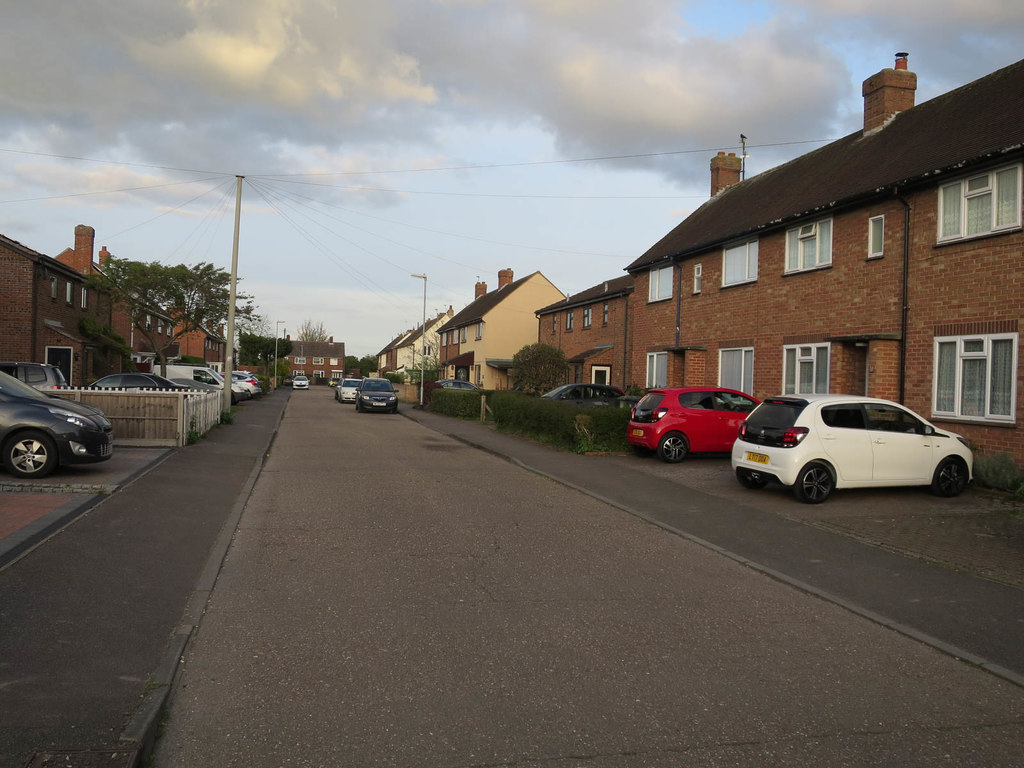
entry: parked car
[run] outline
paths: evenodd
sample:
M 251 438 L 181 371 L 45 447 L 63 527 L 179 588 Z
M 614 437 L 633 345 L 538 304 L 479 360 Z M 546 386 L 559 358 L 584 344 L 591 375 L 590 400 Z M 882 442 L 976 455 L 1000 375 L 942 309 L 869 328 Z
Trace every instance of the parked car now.
M 656 452 L 659 458 L 670 463 L 680 462 L 691 453 L 725 453 L 731 450 L 740 425 L 751 411 L 758 406 L 759 401 L 737 390 L 714 387 L 678 387 L 652 389 L 633 407 L 627 431 L 627 440 L 638 453 Z
M 293 377 L 291 386 L 293 390 L 303 389 L 308 390 L 309 388 L 309 379 L 305 376 L 301 375 L 297 375 Z
M 224 386 L 224 378 L 222 374 L 206 366 L 198 366 L 174 364 L 168 364 L 166 368 L 167 378 L 179 384 L 197 389 L 205 389 L 209 387 L 214 387 L 222 391 Z M 239 382 L 232 381 L 231 390 L 231 401 L 232 405 L 251 398 L 251 392 Z
M 336 400 L 342 403 L 356 403 L 356 393 L 362 380 L 358 378 L 343 378 L 335 388 L 334 394 Z
M 92 383 L 89 388 L 98 389 L 112 388 L 130 390 L 148 389 L 182 391 L 188 391 L 191 387 L 180 384 L 157 374 L 132 372 L 128 373 L 112 374 L 101 378 Z
M 39 390 L 56 390 L 68 385 L 63 373 L 57 366 L 43 363 L 21 362 L 0 362 L 0 371 L 17 379 Z
M 767 399 L 744 421 L 732 451 L 732 466 L 741 485 L 748 488 L 760 488 L 770 481 L 791 487 L 797 499 L 809 503 L 821 503 L 837 488 L 928 485 L 937 496 L 956 496 L 964 490 L 973 475 L 973 455 L 963 436 L 937 428 L 908 408 L 888 400 L 846 395 L 775 396 Z
M 398 413 L 398 397 L 391 382 L 387 379 L 379 378 L 363 378 L 356 393 L 356 412 L 375 411 L 385 411 L 393 413 Z
M 110 459 L 113 449 L 113 434 L 111 424 L 100 410 L 83 404 L 49 395 L 11 376 L 0 372 L 0 450 L 4 467 L 13 475 L 23 478 L 40 478 L 50 474 L 60 465 L 99 462 Z
M 617 406 L 620 398 L 626 394 L 620 389 L 609 385 L 595 384 L 566 384 L 555 388 L 541 395 L 542 398 L 575 404 L 581 406 Z
M 445 389 L 450 389 L 472 391 L 479 391 L 480 387 L 468 381 L 459 379 L 442 379 L 435 382 L 441 387 Z
M 262 393 L 262 387 L 256 377 L 252 373 L 244 371 L 232 371 L 232 381 L 236 383 L 240 384 L 244 387 L 254 396 Z

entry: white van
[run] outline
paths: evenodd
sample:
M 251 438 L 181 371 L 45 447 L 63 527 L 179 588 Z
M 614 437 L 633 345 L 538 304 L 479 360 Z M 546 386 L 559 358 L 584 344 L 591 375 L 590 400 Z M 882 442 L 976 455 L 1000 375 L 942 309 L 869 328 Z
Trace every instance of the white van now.
M 223 389 L 224 380 L 221 374 L 208 367 L 203 366 L 168 364 L 166 368 L 166 377 L 172 380 L 190 380 Z M 233 382 L 231 399 L 233 404 L 241 400 L 250 398 L 251 394 L 242 386 Z M 155 370 L 159 370 L 158 365 Z

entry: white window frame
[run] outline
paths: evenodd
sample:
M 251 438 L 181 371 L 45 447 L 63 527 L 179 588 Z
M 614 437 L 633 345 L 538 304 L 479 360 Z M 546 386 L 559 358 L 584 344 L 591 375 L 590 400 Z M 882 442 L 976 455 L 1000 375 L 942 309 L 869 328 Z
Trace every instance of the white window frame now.
M 467 327 L 464 326 L 459 329 L 459 343 L 466 343 L 467 339 Z
M 603 318 L 602 322 L 605 327 L 608 323 L 609 319 L 610 306 L 609 303 L 605 302 L 603 306 Z
M 572 331 L 574 327 L 574 310 L 570 309 L 566 311 L 565 331 Z
M 790 273 L 812 270 L 832 265 L 832 255 L 833 223 L 831 217 L 795 227 L 787 231 L 786 236 L 785 272 Z
M 83 286 L 81 288 L 81 299 L 80 303 L 81 309 L 88 309 L 88 291 L 87 287 Z
M 722 283 L 723 287 L 753 282 L 757 280 L 758 262 L 758 242 L 756 239 L 724 248 L 722 259 Z
M 483 325 L 482 320 L 475 325 L 475 340 L 481 340 L 483 332 Z
M 884 215 L 869 217 L 868 228 L 868 251 L 867 258 L 872 259 L 884 257 Z
M 694 265 L 693 272 L 693 288 L 692 293 L 695 295 L 702 293 L 702 264 L 698 263 Z
M 649 302 L 663 301 L 672 298 L 674 270 L 674 265 L 670 265 L 654 268 L 649 271 Z
M 753 381 L 754 347 L 739 347 L 737 348 L 724 348 L 719 350 L 719 376 L 718 385 L 722 387 L 741 391 L 749 395 L 753 395 Z M 725 356 L 739 356 L 739 381 L 733 381 L 722 374 L 726 368 Z
M 51 277 L 51 299 L 57 299 L 59 291 L 58 284 L 58 277 Z
M 1008 423 L 1015 422 L 1019 338 L 1017 333 L 1001 333 L 935 337 L 934 342 L 932 415 L 969 420 Z M 994 353 L 997 349 L 1009 353 L 1010 359 L 1005 372 L 1006 379 L 1001 405 L 993 402 L 993 369 Z M 981 407 L 972 409 L 969 405 L 978 403 L 977 398 L 970 398 L 971 392 L 966 380 L 978 371 L 971 371 L 980 361 L 984 364 L 980 393 L 975 386 L 973 394 L 981 396 Z
M 66 284 L 65 299 L 66 303 L 69 305 L 73 304 L 73 283 L 69 280 Z
M 604 384 L 610 384 L 611 376 L 611 366 L 599 365 L 595 365 L 591 367 L 591 379 L 590 383 L 597 384 L 599 383 Z M 598 372 L 602 372 L 604 375 L 604 381 L 600 383 L 597 379 Z
M 1020 163 L 964 177 L 938 187 L 937 242 L 946 242 L 980 237 L 1021 227 L 1021 193 L 1022 176 Z
M 314 366 L 323 366 L 326 358 L 320 357 L 315 357 L 311 360 Z
M 583 309 L 583 328 L 586 329 L 590 328 L 592 324 L 592 308 L 588 306 Z
M 783 394 L 828 394 L 830 375 L 830 343 L 814 343 L 812 344 L 787 345 L 783 346 L 783 373 L 782 390 Z M 800 373 L 810 366 L 811 380 L 810 390 L 802 386 Z
M 667 386 L 667 376 L 668 356 L 668 352 L 655 352 L 653 353 L 647 353 L 647 372 L 646 385 L 648 389 Z
M 294 359 L 294 365 L 306 365 L 306 356 L 296 356 Z

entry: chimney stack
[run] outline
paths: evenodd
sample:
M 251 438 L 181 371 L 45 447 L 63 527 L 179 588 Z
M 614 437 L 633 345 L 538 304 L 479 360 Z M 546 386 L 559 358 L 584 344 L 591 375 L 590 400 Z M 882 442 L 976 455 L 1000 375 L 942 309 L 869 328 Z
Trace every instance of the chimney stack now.
M 487 286 L 485 282 L 478 281 L 475 285 L 475 294 L 474 298 L 477 299 L 483 296 L 487 293 Z
M 710 165 L 711 175 L 711 197 L 715 196 L 724 189 L 739 182 L 742 164 L 742 160 L 733 153 L 720 152 L 711 161 Z
M 915 104 L 915 95 L 917 84 L 917 74 L 908 71 L 907 52 L 896 52 L 895 68 L 884 69 L 863 82 L 862 91 L 864 102 L 864 132 L 866 133 L 882 128 L 895 114 L 912 108 Z
M 513 271 L 510 267 L 503 270 L 499 270 L 498 275 L 498 290 L 513 282 Z
M 99 255 L 99 263 L 101 267 L 106 267 L 110 259 L 111 255 L 106 246 L 102 246 Z

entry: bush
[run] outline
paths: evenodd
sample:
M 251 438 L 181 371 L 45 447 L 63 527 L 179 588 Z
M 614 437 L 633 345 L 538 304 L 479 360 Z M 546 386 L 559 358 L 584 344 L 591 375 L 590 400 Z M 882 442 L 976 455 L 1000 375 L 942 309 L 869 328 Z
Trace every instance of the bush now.
M 458 418 L 473 419 L 479 419 L 481 406 L 481 392 L 461 390 L 447 390 L 436 385 L 432 388 L 424 387 L 424 398 L 427 403 L 427 393 L 430 392 L 430 408 L 431 412 Z
M 974 463 L 974 478 L 977 483 L 986 487 L 998 490 L 1012 492 L 1019 496 L 1024 497 L 1024 472 L 1016 464 L 1010 455 L 1005 453 L 999 453 L 987 456 L 976 456 Z
M 501 430 L 535 439 L 546 444 L 581 453 L 592 451 L 627 451 L 629 447 L 625 438 L 630 411 L 622 408 L 580 408 L 574 405 L 539 398 L 516 392 L 495 392 L 489 399 L 497 426 Z

